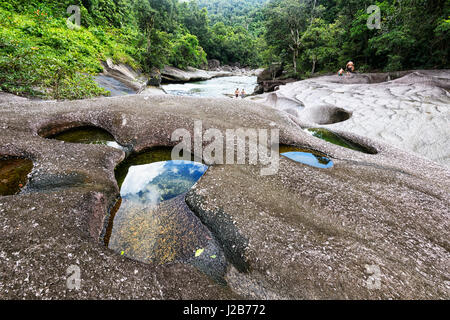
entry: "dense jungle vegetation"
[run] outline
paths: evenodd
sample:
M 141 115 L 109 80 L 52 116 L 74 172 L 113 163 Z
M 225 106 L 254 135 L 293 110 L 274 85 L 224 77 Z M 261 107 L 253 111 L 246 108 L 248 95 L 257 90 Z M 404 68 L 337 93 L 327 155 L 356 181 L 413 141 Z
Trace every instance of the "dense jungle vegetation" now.
M 106 94 L 91 78 L 102 70 L 101 61 L 111 58 L 117 63 L 124 63 L 146 72 L 169 65 L 181 68 L 192 67 L 205 68 L 209 59 L 218 59 L 223 64 L 238 63 L 242 66 L 263 67 L 275 62 L 283 63 L 289 75 L 300 79 L 315 73 L 335 72 L 349 60 L 353 60 L 359 71 L 412 69 L 417 68 L 449 68 L 450 0 L 195 0 L 189 1 L 167 0 L 1 0 L 0 5 L 0 90 L 17 94 L 62 99 L 75 99 Z M 369 17 L 367 9 L 371 4 L 380 7 L 380 29 L 368 29 L 367 24 Z M 81 26 L 68 28 L 67 19 L 74 13 L 66 11 L 70 5 L 80 6 Z

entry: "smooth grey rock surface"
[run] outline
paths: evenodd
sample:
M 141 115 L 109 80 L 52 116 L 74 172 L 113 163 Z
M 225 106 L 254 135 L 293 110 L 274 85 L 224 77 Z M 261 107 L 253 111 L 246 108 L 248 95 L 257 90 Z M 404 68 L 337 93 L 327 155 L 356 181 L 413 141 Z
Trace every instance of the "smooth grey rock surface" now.
M 18 101 L 0 104 L 0 155 L 23 156 L 34 160 L 29 183 L 19 195 L 0 197 L 0 299 L 63 299 L 232 299 L 236 298 L 319 299 L 449 299 L 449 244 L 450 170 L 427 159 L 376 140 L 350 133 L 340 132 L 346 138 L 378 150 L 378 154 L 365 154 L 331 144 L 305 133 L 297 116 L 246 100 L 133 95 L 124 97 L 102 98 L 68 102 Z M 260 165 L 213 165 L 188 194 L 186 202 L 223 248 L 228 264 L 225 278 L 227 286 L 220 285 L 193 266 L 177 263 L 160 266 L 148 265 L 125 258 L 107 249 L 99 239 L 109 212 L 119 193 L 113 169 L 125 156 L 124 152 L 107 146 L 71 144 L 42 137 L 71 127 L 90 124 L 108 130 L 119 143 L 137 152 L 155 146 L 172 146 L 171 135 L 175 129 L 186 128 L 192 135 L 195 120 L 202 120 L 204 129 L 259 128 L 280 129 L 280 143 L 311 148 L 325 154 L 335 162 L 331 169 L 317 169 L 282 157 L 277 175 L 260 176 Z M 82 291 L 69 291 L 66 286 L 66 270 L 71 264 L 81 267 Z
M 199 81 L 208 80 L 213 77 L 207 73 L 209 72 L 203 70 L 192 68 L 187 69 L 189 70 L 183 70 L 173 67 L 165 66 L 161 72 L 163 82 L 180 82 Z
M 350 76 L 324 76 L 296 82 L 281 86 L 277 92 L 262 95 L 254 100 L 274 107 L 281 110 L 287 110 L 292 114 L 292 108 L 279 101 L 297 101 L 299 106 L 304 106 L 303 111 L 299 112 L 296 118 L 305 126 L 321 126 L 334 130 L 342 130 L 386 142 L 407 151 L 411 151 L 446 166 L 450 166 L 450 70 L 419 70 L 388 73 L 382 74 L 354 74 Z M 333 115 L 336 109 L 343 109 L 351 115 L 349 119 L 334 123 Z
M 185 70 L 183 70 L 170 66 L 166 66 L 161 72 L 162 80 L 166 83 L 182 83 L 198 81 L 202 81 L 209 80 L 214 78 L 236 76 L 254 76 L 258 75 L 261 71 L 261 69 L 257 69 L 253 70 L 249 69 L 226 66 L 215 70 L 208 71 L 189 67 Z
M 115 64 L 111 59 L 107 59 L 103 64 L 104 70 L 102 75 L 106 77 L 111 77 L 117 80 L 135 92 L 141 91 L 146 86 L 148 79 L 140 72 L 135 70 L 129 66 L 124 64 Z

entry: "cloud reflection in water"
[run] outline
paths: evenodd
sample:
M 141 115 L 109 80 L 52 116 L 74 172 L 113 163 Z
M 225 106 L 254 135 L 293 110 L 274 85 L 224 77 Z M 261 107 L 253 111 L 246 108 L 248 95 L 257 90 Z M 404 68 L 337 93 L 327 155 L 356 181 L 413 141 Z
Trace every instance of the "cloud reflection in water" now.
M 294 161 L 302 163 L 311 166 L 319 168 L 330 168 L 334 166 L 333 162 L 329 159 L 323 156 L 314 154 L 310 152 L 306 152 L 292 151 L 294 152 L 289 152 L 281 153 L 281 155 L 286 157 Z
M 207 169 L 207 166 L 200 163 L 188 161 L 171 160 L 130 167 L 127 175 L 121 187 L 121 195 L 123 199 L 140 203 L 146 206 L 152 206 L 156 205 L 162 201 L 168 200 L 186 192 L 194 185 Z

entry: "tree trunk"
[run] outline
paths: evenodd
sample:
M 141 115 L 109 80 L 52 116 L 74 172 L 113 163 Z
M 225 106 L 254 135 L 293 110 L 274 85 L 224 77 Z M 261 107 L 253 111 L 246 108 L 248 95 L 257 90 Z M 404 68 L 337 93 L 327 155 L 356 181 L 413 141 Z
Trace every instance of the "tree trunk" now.
M 293 65 L 295 73 L 297 74 L 297 58 L 299 54 L 299 49 L 301 45 L 301 43 L 299 31 L 298 29 L 294 30 L 295 29 L 291 29 L 292 45 L 289 45 L 290 50 L 293 52 Z
M 293 65 L 295 74 L 297 74 L 297 62 L 298 50 L 294 50 L 293 57 Z
M 313 59 L 313 62 L 311 74 L 314 74 L 316 65 L 316 61 L 317 60 Z
M 311 14 L 310 23 L 311 27 L 314 19 L 314 17 L 316 5 L 317 0 L 314 0 L 313 8 Z

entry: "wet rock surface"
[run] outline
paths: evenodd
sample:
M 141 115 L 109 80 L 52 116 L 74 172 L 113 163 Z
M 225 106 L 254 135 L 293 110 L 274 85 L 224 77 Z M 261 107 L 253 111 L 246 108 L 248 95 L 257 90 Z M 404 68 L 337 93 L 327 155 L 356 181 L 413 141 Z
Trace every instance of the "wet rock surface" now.
M 0 155 L 31 158 L 34 165 L 27 184 L 20 194 L 0 197 L 0 298 L 190 299 L 277 298 L 283 299 L 356 298 L 449 298 L 449 170 L 427 159 L 380 142 L 347 132 L 345 138 L 375 149 L 378 154 L 367 154 L 338 146 L 305 133 L 297 116 L 246 100 L 194 98 L 167 96 L 128 96 L 67 102 L 31 101 L 16 101 L 0 104 Z M 141 263 L 122 256 L 105 247 L 100 239 L 109 215 L 120 193 L 113 169 L 125 158 L 125 152 L 108 146 L 71 143 L 43 138 L 39 133 L 52 133 L 83 124 L 106 129 L 120 144 L 138 152 L 157 146 L 174 146 L 170 138 L 174 129 L 185 128 L 193 135 L 194 120 L 203 120 L 203 129 L 258 128 L 280 128 L 280 143 L 315 150 L 333 160 L 333 168 L 319 169 L 281 157 L 278 174 L 261 177 L 260 165 L 213 165 L 186 195 L 186 203 L 196 222 L 223 251 L 225 284 L 200 269 L 205 265 L 194 260 L 186 263 L 176 261 L 161 265 Z M 81 268 L 81 291 L 67 290 L 67 271 L 72 264 Z M 165 209 L 168 215 L 176 214 L 185 203 L 179 201 Z M 213 254 L 208 243 L 199 243 L 205 247 L 201 259 Z
M 450 131 L 448 130 L 450 113 L 450 70 L 419 70 L 374 74 L 353 74 L 349 76 L 324 76 L 287 84 L 283 86 L 276 92 L 263 95 L 255 101 L 283 110 L 285 105 L 277 103 L 277 100 L 297 100 L 304 106 L 304 110 L 296 115 L 298 122 L 307 127 L 322 125 L 327 128 L 334 130 L 349 132 L 386 142 L 407 151 L 411 151 L 446 166 L 450 166 Z

